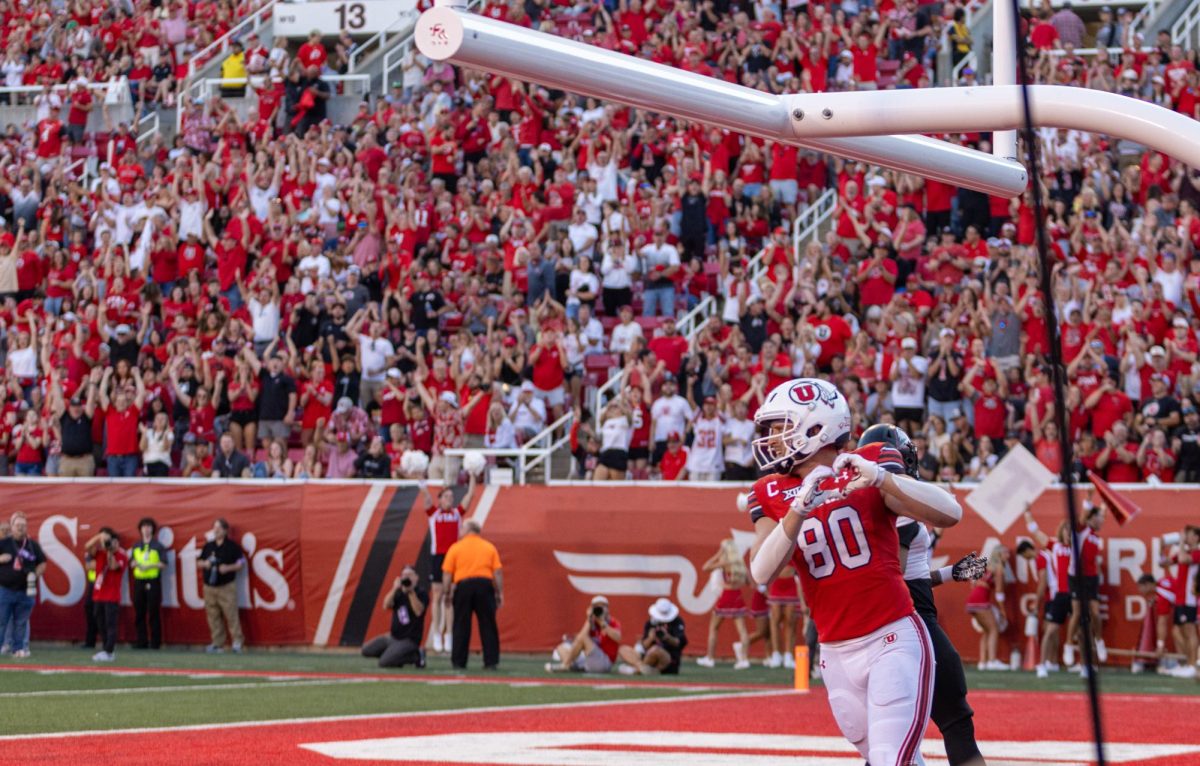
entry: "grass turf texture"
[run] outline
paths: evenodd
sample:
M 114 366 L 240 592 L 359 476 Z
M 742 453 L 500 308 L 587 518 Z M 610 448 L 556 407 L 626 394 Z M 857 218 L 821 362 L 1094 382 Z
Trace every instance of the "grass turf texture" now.
M 464 674 L 451 672 L 445 657 L 431 657 L 429 668 L 382 671 L 375 662 L 351 654 L 303 652 L 254 652 L 241 655 L 207 655 L 195 651 L 119 652 L 117 662 L 96 670 L 146 670 L 146 674 L 122 675 L 105 672 L 42 672 L 18 669 L 24 664 L 86 668 L 95 667 L 87 650 L 37 646 L 30 661 L 0 660 L 0 720 L 5 721 L 5 734 L 180 725 L 327 716 L 445 710 L 506 705 L 524 705 L 689 696 L 735 685 L 790 687 L 792 672 L 760 668 L 735 672 L 729 666 L 704 670 L 689 661 L 680 677 L 642 678 L 619 676 L 550 675 L 543 671 L 544 657 L 504 656 L 499 672 L 485 674 L 476 667 Z M 1039 682 L 1031 673 L 983 673 L 967 670 L 970 689 L 1025 690 L 1083 692 L 1079 676 L 1063 673 Z M 1101 674 L 1101 689 L 1108 694 L 1164 693 L 1197 694 L 1197 683 L 1113 669 Z M 271 679 L 261 675 L 229 675 L 194 678 L 178 671 L 277 673 L 284 678 Z M 346 673 L 344 678 L 286 677 L 290 673 Z M 672 689 L 654 685 L 665 682 L 678 685 Z M 371 680 L 381 674 L 397 680 Z M 175 672 L 155 675 L 154 670 Z

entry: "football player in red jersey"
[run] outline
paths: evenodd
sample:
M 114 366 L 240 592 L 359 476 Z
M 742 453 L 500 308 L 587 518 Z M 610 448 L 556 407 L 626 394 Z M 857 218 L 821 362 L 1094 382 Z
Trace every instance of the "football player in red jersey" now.
M 853 452 L 838 454 L 850 436 L 851 418 L 848 402 L 834 386 L 819 379 L 790 380 L 772 390 L 754 416 L 761 434 L 752 444 L 760 469 L 774 472 L 756 481 L 747 502 L 757 533 L 751 568 L 755 582 L 769 582 L 789 562 L 799 571 L 801 583 L 818 635 L 823 676 L 832 711 L 842 733 L 873 766 L 907 766 L 924 763 L 918 749 L 928 721 L 933 691 L 933 651 L 925 625 L 917 615 L 901 574 L 897 514 L 942 527 L 953 526 L 963 513 L 953 495 L 938 487 L 889 472 L 880 462 L 904 462 L 891 446 L 874 450 L 877 461 Z
M 931 572 L 930 557 L 933 536 L 924 524 L 909 517 L 901 517 L 897 525 L 901 554 L 901 570 L 916 611 L 924 622 L 932 643 L 935 661 L 933 698 L 930 717 L 941 732 L 950 766 L 986 766 L 975 739 L 972 709 L 967 700 L 967 686 L 961 658 L 939 623 L 933 588 L 951 581 L 973 581 L 984 575 L 988 560 L 970 553 L 953 565 Z M 903 430 L 891 424 L 878 424 L 866 429 L 859 439 L 857 452 L 865 457 L 881 455 L 877 463 L 893 473 L 902 473 L 915 479 L 919 479 L 916 448 Z M 881 456 L 885 448 L 894 449 L 903 460 L 900 464 Z

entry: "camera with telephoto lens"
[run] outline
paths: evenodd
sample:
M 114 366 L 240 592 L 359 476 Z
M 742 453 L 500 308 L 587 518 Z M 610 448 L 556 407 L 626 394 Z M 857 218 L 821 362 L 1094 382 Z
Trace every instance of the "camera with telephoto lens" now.
M 413 580 L 407 577 L 403 577 L 400 582 L 401 588 L 407 590 L 413 588 L 415 584 Z
M 605 616 L 606 612 L 606 608 L 602 605 L 599 604 L 592 607 L 592 616 L 597 619 L 601 619 Z
M 667 629 L 665 625 L 658 625 L 654 627 L 654 631 L 656 639 L 660 641 L 664 640 L 667 635 Z

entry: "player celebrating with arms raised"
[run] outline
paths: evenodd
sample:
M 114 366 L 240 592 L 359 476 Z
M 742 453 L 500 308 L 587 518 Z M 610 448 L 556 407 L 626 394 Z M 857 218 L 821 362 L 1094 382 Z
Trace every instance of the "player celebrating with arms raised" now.
M 850 434 L 851 415 L 846 400 L 834 386 L 818 379 L 794 379 L 772 390 L 754 417 L 761 434 L 752 445 L 760 468 L 777 472 L 756 481 L 747 503 L 758 534 L 750 571 L 757 582 L 768 582 L 790 561 L 798 571 L 820 642 L 823 675 L 832 711 L 842 733 L 873 766 L 908 766 L 924 763 L 918 749 L 928 720 L 932 696 L 934 661 L 930 640 L 901 575 L 896 519 L 899 513 L 943 528 L 958 523 L 963 511 L 953 496 L 944 490 L 889 471 L 881 463 L 904 463 L 899 453 L 891 447 L 872 449 L 874 461 L 855 453 L 838 454 Z

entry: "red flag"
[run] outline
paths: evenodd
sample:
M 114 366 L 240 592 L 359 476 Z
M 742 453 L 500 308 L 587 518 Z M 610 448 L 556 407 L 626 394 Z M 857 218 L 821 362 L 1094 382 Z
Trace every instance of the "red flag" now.
M 1093 471 L 1089 470 L 1088 477 L 1104 503 L 1116 519 L 1119 524 L 1123 525 L 1141 511 L 1140 507 L 1121 494 L 1116 491 Z

